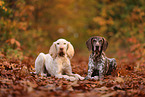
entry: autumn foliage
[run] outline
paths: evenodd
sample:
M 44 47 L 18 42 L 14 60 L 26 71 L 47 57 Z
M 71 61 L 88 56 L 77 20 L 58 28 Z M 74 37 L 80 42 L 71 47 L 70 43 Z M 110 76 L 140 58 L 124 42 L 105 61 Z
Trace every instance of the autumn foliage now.
M 73 96 L 103 96 L 107 97 L 112 96 L 145 96 L 145 37 L 145 0 L 0 0 L 0 96 Z M 71 82 L 64 79 L 57 79 L 53 77 L 40 77 L 35 74 L 34 65 L 35 59 L 37 55 L 41 52 L 48 53 L 49 49 L 53 42 L 59 38 L 64 38 L 72 43 L 75 49 L 75 55 L 71 61 L 72 63 L 72 68 L 74 73 L 77 73 L 85 77 L 87 75 L 88 63 L 88 59 L 89 53 L 85 45 L 86 40 L 92 36 L 100 36 L 104 37 L 108 40 L 109 46 L 106 52 L 105 52 L 108 57 L 115 57 L 117 60 L 117 70 L 110 75 L 105 77 L 103 81 L 88 80 Z
M 68 96 L 72 97 L 76 96 L 78 97 L 83 96 L 87 97 L 92 96 L 103 96 L 108 97 L 113 96 L 119 96 L 123 97 L 130 96 L 138 96 L 142 97 L 145 96 L 145 64 L 141 63 L 139 66 L 134 63 L 126 62 L 123 60 L 119 63 L 117 69 L 112 75 L 106 76 L 104 80 L 100 81 L 92 80 L 77 81 L 71 82 L 64 79 L 59 79 L 52 77 L 41 77 L 35 74 L 34 71 L 33 64 L 34 66 L 34 59 L 30 57 L 25 57 L 23 61 L 16 59 L 7 59 L 3 56 L 1 56 L 0 63 L 0 70 L 1 68 L 0 77 L 0 89 L 1 93 L 0 96 L 5 96 L 3 97 L 10 96 L 29 96 L 27 97 L 35 96 L 43 96 L 41 97 L 50 96 Z M 85 77 L 87 74 L 87 63 L 88 59 L 84 57 L 80 57 L 79 54 L 72 59 L 72 64 L 73 72 L 77 73 Z

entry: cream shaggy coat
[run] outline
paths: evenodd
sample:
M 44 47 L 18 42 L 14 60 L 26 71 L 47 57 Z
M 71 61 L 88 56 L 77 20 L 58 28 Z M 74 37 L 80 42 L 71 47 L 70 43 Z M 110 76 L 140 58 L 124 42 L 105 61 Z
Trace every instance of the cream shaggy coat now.
M 45 75 L 45 70 L 46 72 L 46 73 L 52 75 L 50 76 L 55 76 L 57 78 L 64 78 L 71 81 L 78 80 L 78 79 L 83 80 L 84 78 L 77 74 L 73 74 L 72 71 L 70 60 L 73 57 L 74 53 L 74 49 L 71 43 L 67 41 L 64 39 L 58 39 L 58 40 L 54 42 L 50 48 L 49 52 L 48 54 L 40 53 L 36 59 L 35 62 L 35 69 L 37 74 L 41 74 L 42 76 Z

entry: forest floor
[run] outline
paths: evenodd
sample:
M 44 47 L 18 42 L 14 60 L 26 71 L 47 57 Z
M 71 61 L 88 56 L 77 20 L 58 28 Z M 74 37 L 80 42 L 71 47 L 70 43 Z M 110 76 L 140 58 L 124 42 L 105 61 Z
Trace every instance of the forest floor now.
M 47 96 L 52 97 L 56 96 L 71 97 L 97 97 L 95 96 L 102 97 L 132 97 L 145 97 L 145 63 L 140 61 L 132 62 L 132 60 L 128 59 L 121 59 L 117 60 L 117 69 L 112 75 L 106 76 L 105 76 L 104 80 L 100 81 L 93 80 L 73 81 L 75 82 L 68 81 L 64 79 L 59 79 L 52 77 L 40 77 L 33 73 L 34 71 L 34 66 L 35 58 L 30 57 L 26 57 L 25 56 L 23 60 L 15 59 L 8 59 L 3 55 L 1 53 L 0 58 L 0 97 L 39 97 L 43 97 Z M 83 56 L 75 55 L 73 59 L 71 60 L 73 73 L 77 73 L 84 77 L 87 75 L 88 61 L 88 57 Z

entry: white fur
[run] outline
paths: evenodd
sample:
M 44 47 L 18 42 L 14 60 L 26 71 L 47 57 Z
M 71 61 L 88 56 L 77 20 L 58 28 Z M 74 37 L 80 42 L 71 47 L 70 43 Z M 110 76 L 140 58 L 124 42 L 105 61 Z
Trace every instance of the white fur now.
M 37 74 L 41 74 L 42 76 L 45 75 L 44 71 L 46 66 L 46 68 L 47 72 L 52 76 L 54 76 L 58 78 L 63 78 L 67 79 L 71 81 L 77 80 L 78 79 L 83 80 L 84 78 L 77 74 L 73 74 L 72 71 L 70 60 L 73 57 L 74 53 L 74 49 L 71 43 L 67 41 L 64 39 L 58 39 L 57 41 L 53 43 L 51 47 L 50 46 L 49 54 L 40 53 L 36 59 L 35 62 L 35 69 Z M 61 53 L 63 52 L 64 55 L 62 56 L 59 54 Z M 67 75 L 63 75 L 64 72 Z M 64 50 L 61 50 L 62 49 Z

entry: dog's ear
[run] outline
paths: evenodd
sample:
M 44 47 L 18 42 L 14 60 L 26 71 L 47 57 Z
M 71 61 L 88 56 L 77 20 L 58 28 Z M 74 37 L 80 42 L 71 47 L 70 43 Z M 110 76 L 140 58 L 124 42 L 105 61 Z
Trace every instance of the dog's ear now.
M 93 50 L 92 49 L 92 42 L 91 42 L 93 38 L 92 36 L 91 38 L 90 38 L 86 41 L 86 45 L 89 51 Z
M 55 59 L 57 55 L 56 43 L 54 42 L 51 46 L 49 52 L 49 54 L 53 57 L 51 58 Z
M 107 40 L 103 37 L 102 36 L 103 42 L 103 44 L 102 44 L 104 52 L 107 48 L 108 46 L 108 44 Z
M 67 52 L 66 50 L 67 56 L 71 59 L 74 55 L 74 48 L 70 42 L 68 42 L 67 47 Z

